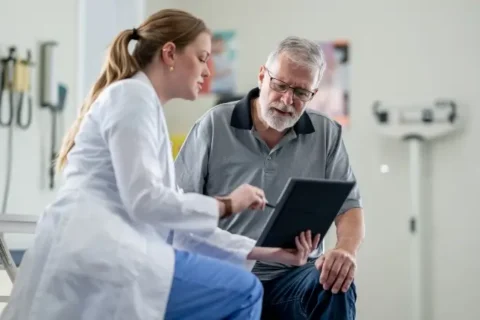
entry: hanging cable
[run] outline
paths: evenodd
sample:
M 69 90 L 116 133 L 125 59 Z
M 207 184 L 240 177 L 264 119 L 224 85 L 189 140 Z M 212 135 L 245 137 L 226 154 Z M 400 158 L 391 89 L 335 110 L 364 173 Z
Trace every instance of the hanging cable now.
M 14 108 L 15 104 L 14 97 L 14 91 L 16 86 L 15 79 L 15 73 L 17 60 L 16 55 L 16 50 L 13 46 L 9 51 L 9 56 L 6 58 L 1 60 L 1 64 L 0 105 L 0 127 L 7 127 L 8 131 L 7 138 L 7 149 L 6 154 L 7 158 L 5 171 L 6 175 L 4 185 L 4 189 L 0 213 L 5 214 L 8 207 L 8 203 L 10 187 L 13 159 L 13 132 Z M 10 279 L 13 282 L 16 276 L 17 268 L 9 249 L 8 248 L 3 234 L 0 232 L 0 258 L 5 268 Z M 4 111 L 5 104 L 2 98 L 6 92 L 8 99 L 6 103 L 8 112 L 5 120 L 4 115 L 5 117 Z
M 6 152 L 7 160 L 5 171 L 6 175 L 4 186 L 4 190 L 1 209 L 1 214 L 5 214 L 8 206 L 9 193 L 10 189 L 11 178 L 13 159 L 13 125 L 8 127 L 7 142 L 7 148 Z M 12 282 L 13 282 L 16 276 L 17 268 L 10 251 L 7 246 L 3 233 L 0 233 L 0 257 L 3 265 L 8 275 Z M 10 94 L 9 97 L 13 97 Z M 14 101 L 10 101 L 11 103 Z

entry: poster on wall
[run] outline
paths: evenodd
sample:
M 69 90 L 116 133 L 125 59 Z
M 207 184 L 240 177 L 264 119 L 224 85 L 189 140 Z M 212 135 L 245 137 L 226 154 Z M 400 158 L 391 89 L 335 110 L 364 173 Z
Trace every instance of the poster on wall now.
M 325 55 L 327 66 L 318 91 L 311 102 L 309 108 L 317 110 L 344 126 L 349 125 L 350 121 L 350 106 L 349 102 L 350 92 L 349 73 L 350 69 L 349 46 L 347 41 L 340 41 L 319 42 Z
M 213 33 L 212 40 L 212 54 L 207 63 L 211 72 L 211 77 L 207 78 L 202 89 L 201 93 L 206 93 L 215 94 L 221 96 L 225 96 L 234 95 L 237 90 L 237 45 L 236 32 L 231 30 L 224 31 L 217 31 Z

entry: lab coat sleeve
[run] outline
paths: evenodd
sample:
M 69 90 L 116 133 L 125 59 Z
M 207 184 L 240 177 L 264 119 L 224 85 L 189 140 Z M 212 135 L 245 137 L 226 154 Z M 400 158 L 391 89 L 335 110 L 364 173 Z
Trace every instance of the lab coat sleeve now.
M 175 165 L 177 181 L 181 188 L 188 192 L 192 192 L 205 193 L 205 184 L 208 178 L 208 164 L 210 144 L 212 133 L 211 117 L 207 114 L 194 124 L 183 144 L 175 161 Z M 190 233 L 175 232 L 173 245 L 179 249 L 195 252 L 232 262 L 236 264 L 245 264 L 248 255 L 252 250 L 256 243 L 256 241 L 247 237 L 233 234 L 227 231 L 217 228 L 214 233 L 207 237 L 200 237 Z
M 160 120 L 160 107 L 152 90 L 143 84 L 127 83 L 111 88 L 101 105 L 103 113 L 100 129 L 109 149 L 120 196 L 125 207 L 132 219 L 174 230 L 178 230 L 195 234 L 208 235 L 214 232 L 218 224 L 218 205 L 215 199 L 200 194 L 179 192 L 163 184 L 163 177 L 169 172 L 162 172 L 162 168 L 168 168 L 168 164 L 160 165 L 159 160 L 159 154 L 167 152 L 170 147 L 169 139 L 166 128 L 159 127 L 165 122 Z

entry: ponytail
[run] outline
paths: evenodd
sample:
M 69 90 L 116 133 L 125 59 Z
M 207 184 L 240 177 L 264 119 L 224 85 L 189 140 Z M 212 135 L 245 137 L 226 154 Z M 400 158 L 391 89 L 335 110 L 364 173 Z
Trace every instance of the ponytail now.
M 67 155 L 73 147 L 76 135 L 84 118 L 90 109 L 93 103 L 105 88 L 116 81 L 129 78 L 135 74 L 140 69 L 137 60 L 128 52 L 128 47 L 130 40 L 138 38 L 137 30 L 123 30 L 115 39 L 111 45 L 108 52 L 107 57 L 99 77 L 91 89 L 81 108 L 78 116 L 64 138 L 57 158 L 56 167 L 57 172 L 61 171 L 64 167 L 67 161 Z

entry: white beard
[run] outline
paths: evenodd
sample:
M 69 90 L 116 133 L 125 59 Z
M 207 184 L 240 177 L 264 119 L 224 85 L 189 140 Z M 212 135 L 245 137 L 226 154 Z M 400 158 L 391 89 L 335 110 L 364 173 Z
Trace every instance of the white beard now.
M 260 105 L 261 115 L 265 122 L 272 128 L 280 132 L 285 130 L 294 126 L 300 117 L 304 112 L 297 112 L 293 106 L 288 106 L 280 102 L 281 103 L 273 103 L 267 106 Z M 288 115 L 283 115 L 274 110 L 277 109 L 281 111 L 291 113 Z

